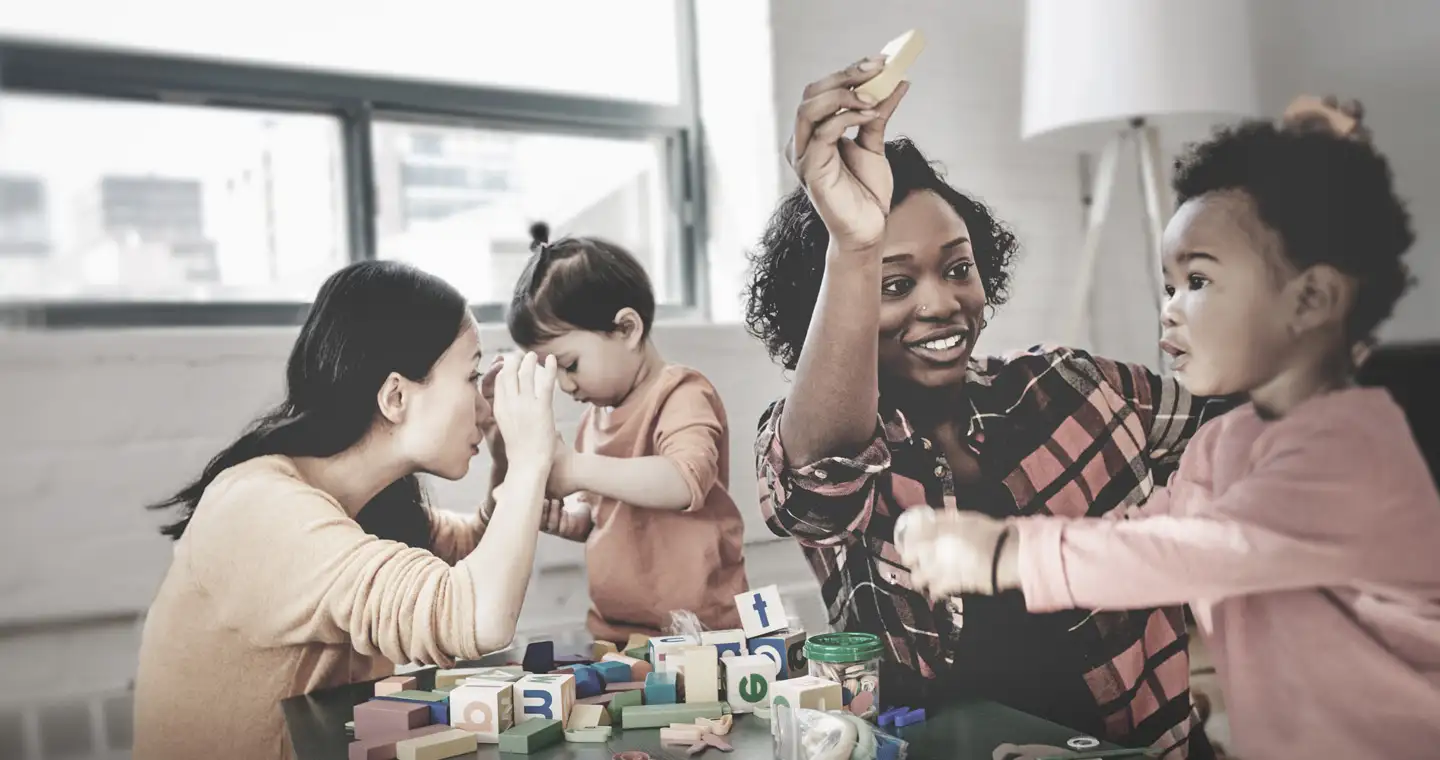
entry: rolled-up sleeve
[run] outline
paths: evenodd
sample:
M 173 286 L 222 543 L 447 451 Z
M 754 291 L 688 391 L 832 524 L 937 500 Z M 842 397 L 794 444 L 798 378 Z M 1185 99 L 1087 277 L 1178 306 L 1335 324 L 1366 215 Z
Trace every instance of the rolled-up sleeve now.
M 760 506 L 768 527 L 776 535 L 795 538 L 805 545 L 824 546 L 842 542 L 864 530 L 875 509 L 877 476 L 888 471 L 891 465 L 891 456 L 878 420 L 874 438 L 858 455 L 830 457 L 795 468 L 789 467 L 779 432 L 784 401 L 776 401 L 762 414 L 755 446 Z
M 726 444 L 726 426 L 724 409 L 714 388 L 696 373 L 691 381 L 679 383 L 671 392 L 660 409 L 655 432 L 655 446 L 658 454 L 671 460 L 678 468 L 690 492 L 690 502 L 683 511 L 693 512 L 705 507 L 708 495 L 718 482 L 721 454 Z

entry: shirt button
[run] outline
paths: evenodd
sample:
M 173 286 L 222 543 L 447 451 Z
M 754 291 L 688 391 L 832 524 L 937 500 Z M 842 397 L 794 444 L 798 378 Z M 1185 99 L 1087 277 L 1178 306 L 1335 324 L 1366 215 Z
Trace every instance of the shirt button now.
M 943 477 L 946 469 L 942 466 L 937 466 L 934 471 L 935 477 Z
M 932 444 L 930 440 L 922 437 L 921 440 L 922 447 L 926 450 L 932 449 Z
M 815 477 L 820 480 L 824 480 L 828 478 L 828 473 L 822 469 L 818 469 L 813 472 Z

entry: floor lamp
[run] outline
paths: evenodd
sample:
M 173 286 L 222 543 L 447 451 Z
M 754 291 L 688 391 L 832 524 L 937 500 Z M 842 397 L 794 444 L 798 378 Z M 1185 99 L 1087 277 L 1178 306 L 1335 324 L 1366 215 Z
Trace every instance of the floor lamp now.
M 1216 122 L 1259 113 L 1250 30 L 1249 0 L 1027 0 L 1022 138 L 1038 145 L 1071 150 L 1086 158 L 1099 147 L 1092 177 L 1082 177 L 1088 199 L 1084 238 L 1069 337 L 1073 346 L 1093 337 L 1092 292 L 1100 255 L 1100 238 L 1114 198 L 1122 152 L 1133 151 L 1137 159 L 1148 255 L 1157 307 L 1162 293 L 1158 255 L 1162 230 L 1173 210 L 1168 181 L 1169 148 L 1205 136 Z

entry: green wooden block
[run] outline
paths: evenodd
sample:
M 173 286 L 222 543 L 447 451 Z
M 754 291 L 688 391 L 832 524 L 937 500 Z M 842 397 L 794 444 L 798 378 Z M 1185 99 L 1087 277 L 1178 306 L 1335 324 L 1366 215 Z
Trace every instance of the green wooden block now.
M 432 690 L 435 694 L 437 694 L 444 696 L 447 698 L 453 689 L 448 687 L 446 688 L 436 688 Z
M 624 651 L 626 655 L 633 658 L 648 662 L 649 660 L 649 650 L 648 646 L 644 646 Z
M 563 725 L 560 720 L 532 718 L 500 734 L 499 739 L 499 751 L 505 752 L 529 754 L 561 742 L 564 737 Z
M 564 733 L 565 741 L 573 743 L 606 743 L 612 735 L 612 729 L 609 725 L 591 728 L 567 731 Z
M 638 690 L 615 693 L 607 706 L 613 725 L 623 725 L 622 716 L 623 708 L 643 705 L 643 691 Z
M 448 701 L 448 695 L 437 693 L 433 691 L 404 690 L 395 693 L 384 695 L 376 698 L 397 700 L 431 702 L 443 702 Z
M 719 718 L 725 713 L 721 702 L 708 702 L 706 703 L 692 703 L 628 706 L 622 709 L 622 726 L 627 730 L 632 729 L 665 727 L 673 723 L 692 723 L 698 718 Z

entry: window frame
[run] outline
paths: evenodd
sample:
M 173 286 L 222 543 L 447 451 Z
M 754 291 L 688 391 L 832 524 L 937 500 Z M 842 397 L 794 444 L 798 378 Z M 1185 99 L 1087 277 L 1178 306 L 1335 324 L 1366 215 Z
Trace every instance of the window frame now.
M 675 218 L 671 238 L 678 252 L 679 303 L 659 306 L 657 316 L 668 321 L 709 317 L 702 134 L 699 116 L 697 38 L 693 0 L 675 0 L 680 97 L 675 105 L 326 71 L 0 38 L 0 93 L 75 96 L 113 100 L 318 114 L 338 118 L 341 123 L 345 209 L 350 262 L 377 258 L 372 128 L 377 120 L 501 130 L 531 131 L 613 138 L 660 138 L 666 144 L 670 209 Z M 291 326 L 302 323 L 310 302 L 180 302 L 133 300 L 0 301 L 0 325 L 56 329 L 106 327 Z M 482 322 L 504 321 L 505 303 L 474 303 L 471 309 Z

